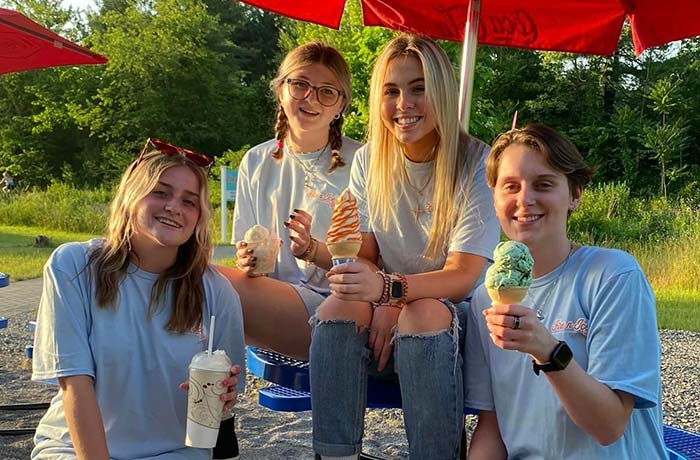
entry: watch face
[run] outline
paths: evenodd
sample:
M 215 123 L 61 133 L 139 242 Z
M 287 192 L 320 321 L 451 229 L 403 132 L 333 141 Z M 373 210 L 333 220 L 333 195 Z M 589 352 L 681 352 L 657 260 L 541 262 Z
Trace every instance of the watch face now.
M 401 298 L 403 295 L 403 287 L 401 281 L 392 281 L 391 286 L 390 294 L 392 298 L 396 298 L 397 299 Z
M 560 369 L 564 369 L 569 363 L 573 357 L 572 352 L 568 345 L 562 341 L 557 347 L 553 353 L 551 359 L 553 364 L 554 364 Z

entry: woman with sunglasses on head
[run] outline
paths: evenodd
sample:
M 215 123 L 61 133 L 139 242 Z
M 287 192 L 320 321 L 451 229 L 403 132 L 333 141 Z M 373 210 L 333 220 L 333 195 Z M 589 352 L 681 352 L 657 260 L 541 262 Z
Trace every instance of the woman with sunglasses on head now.
M 654 295 L 636 260 L 624 251 L 574 244 L 567 235 L 567 219 L 579 204 L 583 190 L 592 173 L 573 143 L 554 130 L 540 124 L 506 132 L 496 139 L 487 161 L 487 181 L 494 191 L 495 210 L 506 236 L 527 245 L 534 260 L 532 284 L 522 304 L 492 304 L 483 285 L 475 293 L 470 311 L 465 352 L 465 404 L 482 411 L 471 442 L 469 459 L 488 459 L 666 459 L 662 428 L 660 362 L 660 347 L 656 319 Z
M 460 318 L 467 310 L 466 300 L 477 282 L 500 236 L 490 192 L 485 182 L 483 162 L 489 146 L 463 132 L 458 121 L 457 87 L 451 63 L 438 44 L 427 38 L 403 34 L 390 42 L 380 54 L 373 69 L 370 91 L 369 143 L 357 153 L 353 164 L 350 188 L 358 203 L 362 240 L 358 261 L 337 265 L 328 272 L 332 295 L 322 304 L 314 320 L 310 359 L 310 376 L 313 417 L 314 450 L 324 459 L 356 459 L 361 450 L 368 373 L 399 381 L 410 459 L 457 460 L 464 421 L 460 345 Z
M 318 240 L 324 241 L 336 197 L 348 186 L 351 163 L 359 143 L 342 135 L 343 113 L 350 102 L 350 73 L 346 62 L 334 48 L 315 42 L 297 47 L 286 55 L 270 85 L 278 104 L 275 138 L 253 148 L 245 154 L 239 170 L 233 225 L 233 239 L 237 248 L 237 268 L 219 267 L 220 271 L 230 280 L 241 297 L 247 343 L 303 359 L 307 358 L 310 341 L 309 318 L 330 292 L 324 271 L 315 262 L 330 257 L 319 248 Z M 267 276 L 259 276 L 254 273 L 258 259 L 255 250 L 244 242 L 245 232 L 258 223 L 283 239 L 275 271 Z
M 212 450 L 186 447 L 187 393 L 171 382 L 185 382 L 188 377 L 188 366 L 194 354 L 208 349 L 210 316 L 217 316 L 212 347 L 225 351 L 234 364 L 230 377 L 221 383 L 229 388 L 221 395 L 227 411 L 235 402 L 238 392 L 243 390 L 244 343 L 241 306 L 237 295 L 224 277 L 210 267 L 211 238 L 209 220 L 211 215 L 207 171 L 210 161 L 205 156 L 150 138 L 140 156 L 123 174 L 111 204 L 106 236 L 83 243 L 68 243 L 57 248 L 45 265 L 43 292 L 37 317 L 32 380 L 57 383 L 60 388 L 37 429 L 32 459 L 53 460 L 77 459 L 104 460 L 113 458 L 161 460 L 212 459 Z

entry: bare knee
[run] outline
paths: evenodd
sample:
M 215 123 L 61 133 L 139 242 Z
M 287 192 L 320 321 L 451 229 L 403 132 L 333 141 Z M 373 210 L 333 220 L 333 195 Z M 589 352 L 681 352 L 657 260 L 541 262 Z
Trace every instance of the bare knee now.
M 452 314 L 446 305 L 437 299 L 419 299 L 408 304 L 402 309 L 398 322 L 398 329 L 399 333 L 412 334 L 435 332 L 450 328 L 452 323 L 453 318 Z
M 317 318 L 322 321 L 341 319 L 354 321 L 359 326 L 369 326 L 372 318 L 372 312 L 370 304 L 365 302 L 359 302 L 345 301 L 341 300 L 336 297 L 331 295 L 320 305 L 316 313 Z

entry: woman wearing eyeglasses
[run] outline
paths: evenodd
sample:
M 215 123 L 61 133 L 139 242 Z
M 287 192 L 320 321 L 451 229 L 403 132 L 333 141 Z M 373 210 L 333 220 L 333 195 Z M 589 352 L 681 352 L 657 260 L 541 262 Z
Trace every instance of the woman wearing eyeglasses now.
M 271 86 L 278 105 L 274 139 L 256 146 L 246 153 L 238 173 L 237 195 L 233 221 L 233 241 L 237 247 L 237 268 L 219 267 L 240 294 L 243 307 L 247 343 L 303 359 L 307 358 L 310 341 L 309 318 L 330 292 L 324 270 L 314 263 L 330 257 L 324 247 L 316 242 L 324 240 L 336 198 L 348 186 L 351 164 L 359 143 L 341 134 L 344 111 L 350 103 L 350 73 L 346 62 L 334 48 L 316 42 L 303 45 L 289 52 L 281 64 Z M 256 276 L 253 272 L 258 262 L 255 250 L 246 246 L 243 234 L 256 224 L 262 225 L 283 240 L 275 271 L 267 276 Z
M 37 428 L 32 459 L 52 460 L 75 459 L 106 460 L 113 458 L 162 460 L 211 459 L 212 450 L 185 447 L 187 394 L 171 382 L 185 382 L 188 377 L 188 365 L 193 355 L 208 348 L 210 315 L 217 316 L 213 347 L 226 351 L 234 364 L 230 377 L 221 383 L 229 388 L 222 396 L 227 411 L 235 402 L 238 391 L 243 391 L 244 346 L 241 307 L 238 297 L 226 279 L 208 265 L 211 248 L 209 191 L 206 171 L 211 161 L 205 156 L 150 138 L 140 157 L 124 172 L 110 208 L 108 228 L 105 237 L 87 242 L 65 244 L 56 249 L 45 266 L 43 291 L 38 313 L 32 380 L 56 383 L 61 387 Z

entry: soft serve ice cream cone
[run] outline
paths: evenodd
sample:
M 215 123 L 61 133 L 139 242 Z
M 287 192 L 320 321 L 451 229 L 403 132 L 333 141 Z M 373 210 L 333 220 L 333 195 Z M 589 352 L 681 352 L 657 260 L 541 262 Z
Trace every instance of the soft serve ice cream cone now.
M 520 304 L 525 297 L 532 282 L 532 269 L 534 262 L 527 246 L 522 243 L 514 241 L 506 241 L 498 244 L 494 252 L 494 263 L 487 269 L 485 280 L 485 286 L 492 301 L 501 304 Z
M 256 224 L 245 233 L 244 238 L 248 248 L 254 250 L 254 255 L 257 260 L 253 273 L 258 274 L 266 274 L 275 271 L 275 265 L 280 246 L 280 240 L 271 235 L 267 229 L 262 225 Z
M 360 230 L 359 217 L 356 198 L 355 199 L 347 188 L 340 195 L 337 200 L 331 218 L 331 224 L 327 232 L 326 241 L 326 245 L 332 257 L 333 265 L 337 265 L 345 262 L 354 261 L 357 257 L 362 241 Z

